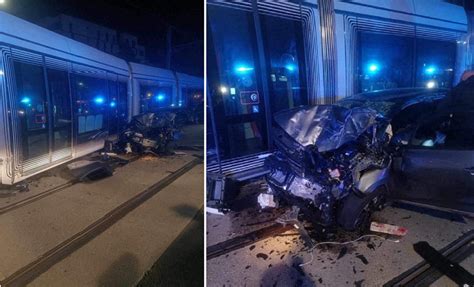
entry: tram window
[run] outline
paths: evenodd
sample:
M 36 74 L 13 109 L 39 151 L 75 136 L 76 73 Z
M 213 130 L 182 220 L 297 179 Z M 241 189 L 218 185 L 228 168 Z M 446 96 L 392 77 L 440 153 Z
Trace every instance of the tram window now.
M 48 135 L 48 117 L 46 93 L 43 68 L 42 67 L 24 63 L 14 62 L 15 75 L 17 90 L 17 113 L 20 121 L 23 152 L 23 159 L 29 159 L 43 155 L 48 154 L 49 150 Z
M 118 130 L 118 109 L 117 105 L 118 99 L 118 88 L 117 83 L 118 82 L 109 80 L 108 82 L 109 92 L 109 96 L 110 102 L 109 106 L 110 110 L 109 115 L 110 113 L 109 132 L 111 134 L 116 134 Z
M 53 150 L 55 151 L 72 146 L 71 145 L 72 132 L 71 127 L 71 103 L 68 72 L 64 71 L 49 69 L 47 71 L 49 92 L 52 101 L 54 130 L 53 143 Z
M 193 108 L 196 106 L 202 105 L 204 101 L 203 95 L 204 95 L 203 91 L 202 89 L 190 88 L 183 88 L 182 91 L 182 98 L 183 106 L 191 107 Z
M 118 85 L 118 111 L 119 123 L 119 127 L 123 127 L 128 121 L 128 98 L 127 83 L 125 82 L 120 82 L 119 80 Z
M 456 55 L 456 43 L 454 42 L 429 40 L 425 39 L 417 39 L 416 42 L 417 57 L 416 86 L 421 87 L 437 87 L 450 88 L 452 85 L 454 70 Z
M 140 88 L 141 108 L 142 112 L 152 112 L 156 111 L 161 108 L 173 107 L 178 105 L 176 103 L 172 103 L 172 86 L 157 86 L 141 85 Z
M 265 15 L 261 15 L 264 39 L 270 83 L 269 87 L 271 96 L 270 101 L 273 113 L 285 109 L 287 109 L 306 104 L 307 100 L 304 77 L 304 61 L 303 36 L 300 22 L 283 18 Z
M 413 44 L 413 38 L 389 35 L 361 32 L 359 35 L 360 50 L 359 63 L 359 88 L 361 92 L 385 89 L 409 87 L 413 87 L 413 72 L 414 68 L 413 57 L 414 53 Z
M 216 51 L 211 53 L 213 59 L 210 63 L 209 75 L 208 76 L 211 88 L 217 92 L 212 93 L 214 105 L 219 106 L 214 108 L 215 111 L 221 113 L 225 116 L 260 114 L 263 109 L 263 102 L 261 94 L 259 94 L 259 86 L 257 74 L 257 63 L 254 25 L 252 13 L 237 9 L 230 9 L 222 7 L 210 6 L 208 9 L 209 20 L 208 21 L 208 30 L 212 38 L 208 45 L 209 51 Z
M 75 75 L 74 79 L 75 89 L 75 106 L 74 113 L 77 118 L 78 126 L 78 135 L 91 132 L 96 132 L 105 129 L 107 126 L 107 108 L 110 103 L 108 103 L 107 83 L 105 79 L 96 78 L 79 75 Z M 83 139 L 78 141 L 87 141 L 87 137 Z

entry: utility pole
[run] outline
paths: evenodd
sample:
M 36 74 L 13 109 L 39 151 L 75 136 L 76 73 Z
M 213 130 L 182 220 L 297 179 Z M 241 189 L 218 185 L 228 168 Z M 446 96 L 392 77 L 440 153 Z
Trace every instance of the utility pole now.
M 170 24 L 168 27 L 166 40 L 167 42 L 166 61 L 166 65 L 167 69 L 171 69 L 172 48 L 172 27 Z

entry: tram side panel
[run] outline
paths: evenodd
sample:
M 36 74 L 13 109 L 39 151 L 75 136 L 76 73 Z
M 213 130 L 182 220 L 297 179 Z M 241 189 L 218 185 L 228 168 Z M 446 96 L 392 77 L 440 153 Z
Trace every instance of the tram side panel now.
M 10 138 L 8 134 L 9 131 L 8 126 L 9 121 L 8 118 L 8 111 L 6 103 L 7 94 L 7 90 L 6 65 L 4 60 L 4 56 L 5 48 L 0 48 L 1 53 L 0 56 L 0 136 L 0 169 L 1 183 L 4 184 L 9 182 L 8 167 L 10 163 L 10 154 L 11 150 L 9 150 L 8 139 Z
M 128 91 L 127 76 L 121 75 L 110 76 L 111 72 L 75 64 L 60 59 L 25 51 L 15 48 L 11 54 L 7 52 L 2 55 L 2 79 L 2 99 L 1 106 L 3 122 L 2 129 L 4 137 L 0 140 L 2 162 L 1 171 L 3 184 L 12 184 L 74 158 L 86 155 L 102 148 L 110 131 L 117 133 L 128 121 Z

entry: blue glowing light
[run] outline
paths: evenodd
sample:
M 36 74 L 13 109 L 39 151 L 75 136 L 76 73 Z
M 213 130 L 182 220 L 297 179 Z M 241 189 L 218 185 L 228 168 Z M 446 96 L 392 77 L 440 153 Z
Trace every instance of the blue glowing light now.
M 165 99 L 165 95 L 163 94 L 159 94 L 156 96 L 156 100 L 160 102 L 164 100 Z
M 116 102 L 112 101 L 110 104 L 110 107 L 113 107 L 111 108 L 116 107 Z
M 289 71 L 292 72 L 296 70 L 297 66 L 296 68 L 296 65 L 292 64 L 288 64 L 284 67 Z
M 425 73 L 428 75 L 434 75 L 437 71 L 437 67 L 432 65 L 430 66 L 429 66 L 425 69 Z
M 24 97 L 19 101 L 24 104 L 29 104 L 31 101 L 32 100 L 28 97 Z
M 93 99 L 94 103 L 99 104 L 103 104 L 105 102 L 105 98 L 102 96 L 98 96 Z
M 238 65 L 235 69 L 236 72 L 242 74 L 249 72 L 254 70 L 254 68 L 249 66 L 242 65 Z
M 376 63 L 369 63 L 368 68 L 369 73 L 373 74 L 377 73 L 380 69 L 380 66 Z

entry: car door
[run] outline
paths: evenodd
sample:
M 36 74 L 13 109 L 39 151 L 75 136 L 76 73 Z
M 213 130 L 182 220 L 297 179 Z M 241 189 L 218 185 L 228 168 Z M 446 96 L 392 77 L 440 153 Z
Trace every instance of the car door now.
M 474 110 L 463 111 L 441 113 L 430 117 L 419 124 L 408 145 L 403 147 L 398 157 L 394 157 L 393 174 L 391 182 L 391 188 L 396 198 L 474 213 Z

